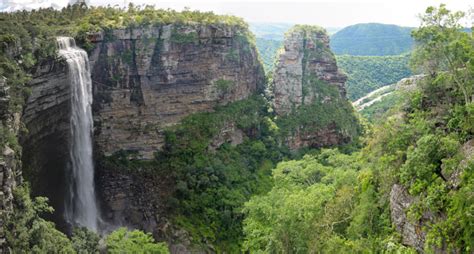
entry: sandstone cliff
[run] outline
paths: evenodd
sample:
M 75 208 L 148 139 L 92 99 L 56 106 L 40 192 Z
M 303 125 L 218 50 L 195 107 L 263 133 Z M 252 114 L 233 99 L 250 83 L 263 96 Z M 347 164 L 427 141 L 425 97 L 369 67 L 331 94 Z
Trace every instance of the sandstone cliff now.
M 198 112 L 211 111 L 216 106 L 243 99 L 256 92 L 263 89 L 264 81 L 263 69 L 258 60 L 256 50 L 248 39 L 247 31 L 237 27 L 218 25 L 187 24 L 189 25 L 167 25 L 137 29 L 115 30 L 93 36 L 92 40 L 95 45 L 90 57 L 94 90 L 94 110 L 96 131 L 95 139 L 98 149 L 106 155 L 122 150 L 139 152 L 142 159 L 153 159 L 153 153 L 163 145 L 163 129 L 173 125 L 187 115 Z
M 31 182 L 33 195 L 47 196 L 50 200 L 50 204 L 56 209 L 54 221 L 58 223 L 62 222 L 62 215 L 64 203 L 64 195 L 67 185 L 65 181 L 68 168 L 69 157 L 70 127 L 70 85 L 66 65 L 62 60 L 56 59 L 50 59 L 39 64 L 33 74 L 33 79 L 29 82 L 28 86 L 32 91 L 26 102 L 22 116 L 22 121 L 27 131 L 20 136 L 20 140 L 23 150 L 22 158 L 24 175 Z
M 336 60 L 329 47 L 329 38 L 324 29 L 318 27 L 298 25 L 287 32 L 283 49 L 281 49 L 273 77 L 272 85 L 274 98 L 273 105 L 276 113 L 282 120 L 281 124 L 287 135 L 286 143 L 293 149 L 297 149 L 305 147 L 320 147 L 340 144 L 348 142 L 357 132 L 358 124 L 354 117 L 351 107 L 347 103 L 346 94 L 344 84 L 347 77 L 338 71 Z
M 263 68 L 259 61 L 255 47 L 249 39 L 249 32 L 243 28 L 226 25 L 206 25 L 196 24 L 178 25 L 174 24 L 153 27 L 110 31 L 91 36 L 94 46 L 90 53 L 91 68 L 94 92 L 94 116 L 96 153 L 99 158 L 122 152 L 127 156 L 132 152 L 134 158 L 127 163 L 143 163 L 154 158 L 154 153 L 164 145 L 164 131 L 190 114 L 213 111 L 215 107 L 244 99 L 263 91 L 265 83 Z M 169 241 L 172 249 L 179 249 L 178 253 L 185 253 L 191 249 L 187 232 L 175 228 L 168 220 L 168 201 L 174 190 L 174 180 L 158 172 L 150 173 L 138 170 L 131 170 L 120 165 L 111 163 L 106 158 L 98 161 L 96 169 L 98 186 L 105 219 L 117 225 L 129 225 L 154 233 L 156 238 Z M 242 143 L 243 133 L 229 124 L 213 141 L 209 149 L 214 149 L 230 139 L 232 143 Z
M 287 32 L 284 47 L 280 53 L 278 61 L 273 78 L 274 104 L 275 111 L 281 115 L 290 113 L 292 109 L 296 109 L 301 105 L 314 103 L 314 101 L 323 99 L 321 91 L 313 90 L 311 85 L 317 80 L 324 81 L 333 86 L 338 87 L 341 97 L 345 97 L 345 89 L 344 84 L 347 77 L 338 71 L 336 60 L 329 47 L 329 37 L 322 28 L 306 26 L 297 26 Z

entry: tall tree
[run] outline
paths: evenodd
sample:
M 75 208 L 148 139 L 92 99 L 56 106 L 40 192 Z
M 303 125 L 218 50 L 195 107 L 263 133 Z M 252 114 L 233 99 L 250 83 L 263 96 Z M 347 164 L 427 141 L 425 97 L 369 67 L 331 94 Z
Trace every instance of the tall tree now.
M 427 74 L 434 78 L 442 79 L 454 85 L 454 90 L 461 93 L 464 101 L 466 105 L 473 102 L 474 74 L 474 41 L 471 33 L 466 33 L 460 22 L 466 17 L 465 12 L 453 12 L 447 9 L 445 5 L 441 4 L 439 8 L 431 7 L 427 8 L 425 14 L 420 16 L 422 23 L 419 29 L 413 31 L 412 35 L 417 43 L 413 60 L 413 64 L 418 67 Z

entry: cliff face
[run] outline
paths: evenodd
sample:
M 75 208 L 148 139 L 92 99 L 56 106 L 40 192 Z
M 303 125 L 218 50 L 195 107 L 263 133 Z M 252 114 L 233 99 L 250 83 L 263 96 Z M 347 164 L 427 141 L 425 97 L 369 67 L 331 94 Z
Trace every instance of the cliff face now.
M 420 202 L 420 197 L 411 195 L 408 192 L 406 188 L 398 184 L 393 184 L 390 194 L 390 203 L 391 219 L 396 229 L 401 236 L 402 243 L 406 245 L 414 248 L 421 253 L 423 253 L 425 248 L 425 243 L 427 236 L 427 230 L 434 223 L 445 220 L 447 216 L 445 212 L 440 212 L 424 211 L 420 219 L 416 221 L 408 217 L 408 212 L 411 206 L 415 205 Z M 457 166 L 454 171 L 450 171 L 443 168 L 442 169 L 441 173 L 446 181 L 447 186 L 452 190 L 459 190 L 461 182 L 461 177 L 468 168 L 470 163 L 472 163 L 474 158 L 474 140 L 472 139 L 461 145 L 460 154 L 463 158 Z M 440 246 L 431 246 L 435 248 L 435 253 L 449 253 L 449 248 L 445 242 Z M 461 253 L 461 250 L 457 250 L 451 253 Z
M 308 28 L 300 27 L 296 27 L 289 31 L 284 42 L 284 47 L 280 54 L 273 78 L 274 100 L 274 107 L 277 114 L 282 115 L 290 113 L 292 109 L 295 109 L 304 104 L 310 104 L 317 100 L 326 99 L 321 97 L 321 91 L 311 89 L 311 83 L 315 80 L 323 81 L 335 87 L 339 90 L 341 97 L 345 97 L 345 89 L 344 84 L 347 77 L 338 71 L 336 60 L 329 47 L 329 38 L 324 30 L 312 27 Z
M 20 140 L 23 150 L 22 158 L 24 173 L 27 179 L 31 182 L 33 194 L 36 195 L 47 196 L 50 200 L 50 204 L 56 209 L 54 221 L 59 222 L 63 221 L 61 216 L 63 212 L 64 200 L 64 194 L 66 189 L 65 176 L 67 172 L 69 159 L 70 125 L 70 84 L 66 64 L 61 60 L 48 60 L 39 65 L 33 74 L 33 78 L 28 85 L 31 90 L 31 94 L 28 99 L 23 110 L 22 121 L 28 131 L 21 136 Z
M 5 229 L 5 223 L 13 211 L 13 191 L 16 186 L 21 183 L 22 179 L 21 172 L 21 162 L 18 160 L 19 156 L 18 152 L 13 150 L 10 146 L 4 144 L 3 140 L 2 140 L 0 150 L 1 154 L 0 155 L 0 253 L 8 252 L 8 246 L 6 246 Z M 9 108 L 10 99 L 8 81 L 0 76 L 0 126 L 2 131 L 2 135 L 16 135 L 19 130 L 20 125 L 19 118 L 19 114 L 12 112 Z M 8 137 L 2 136 L 2 139 L 6 139 Z
M 93 36 L 92 40 L 95 44 L 90 57 L 94 90 L 94 108 L 96 132 L 95 141 L 99 150 L 106 155 L 122 150 L 138 152 L 143 159 L 153 159 L 153 153 L 163 145 L 163 129 L 173 125 L 189 114 L 211 110 L 215 106 L 243 99 L 263 88 L 264 80 L 263 68 L 257 60 L 256 48 L 246 39 L 245 31 L 229 26 L 199 25 L 166 25 L 162 26 L 127 30 L 118 30 Z
M 164 129 L 176 124 L 186 116 L 195 113 L 212 111 L 215 107 L 244 99 L 263 90 L 265 82 L 263 68 L 259 61 L 255 47 L 249 41 L 245 32 L 240 28 L 223 25 L 168 25 L 128 30 L 116 30 L 91 36 L 94 46 L 90 53 L 91 69 L 94 92 L 94 102 L 95 150 L 98 157 L 111 155 L 120 151 L 134 152 L 139 160 L 153 159 L 153 153 L 164 145 Z M 159 173 L 133 172 L 103 159 L 96 164 L 97 181 L 105 219 L 116 224 L 129 225 L 152 232 L 159 239 L 165 239 L 172 244 L 172 248 L 184 248 L 180 244 L 188 242 L 186 249 L 190 243 L 186 232 L 175 229 L 167 220 L 167 202 L 173 190 L 173 180 Z M 226 126 L 226 130 L 212 141 L 211 150 L 230 139 L 233 144 L 242 143 L 243 136 L 231 126 Z
M 350 129 L 358 128 L 351 107 L 347 105 L 346 94 L 344 84 L 347 77 L 338 71 L 336 60 L 329 47 L 329 37 L 322 28 L 307 26 L 296 26 L 287 33 L 283 48 L 280 53 L 273 77 L 274 110 L 280 118 L 287 118 L 288 124 L 283 123 L 283 125 L 292 125 L 286 128 L 288 133 L 286 142 L 292 150 L 304 147 L 318 147 L 334 145 L 345 143 L 351 140 L 352 136 Z M 353 119 L 346 126 L 337 121 L 336 116 L 342 118 Z M 330 112 L 338 111 L 338 106 L 346 112 Z M 307 113 L 313 112 L 314 116 Z M 313 120 L 307 118 L 314 118 Z

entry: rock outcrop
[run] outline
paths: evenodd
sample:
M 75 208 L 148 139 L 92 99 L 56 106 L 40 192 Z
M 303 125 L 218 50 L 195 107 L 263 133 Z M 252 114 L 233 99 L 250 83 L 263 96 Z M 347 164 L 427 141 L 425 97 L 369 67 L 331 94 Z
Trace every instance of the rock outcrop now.
M 286 144 L 293 150 L 305 147 L 320 147 L 337 145 L 349 142 L 358 131 L 358 122 L 355 118 L 352 108 L 348 103 L 344 84 L 347 77 L 338 71 L 336 60 L 329 47 L 329 38 L 324 29 L 318 27 L 297 25 L 287 32 L 283 48 L 280 53 L 273 77 L 273 103 L 274 109 L 279 118 L 286 119 L 282 126 L 291 126 L 286 128 Z
M 474 160 L 474 139 L 471 139 L 462 145 L 460 153 L 464 159 L 458 164 L 456 170 L 450 171 L 443 167 L 441 173 L 447 181 L 448 185 L 451 189 L 457 190 L 460 186 L 461 182 L 461 176 L 463 172 L 467 169 Z
M 428 210 L 424 212 L 419 220 L 415 221 L 409 218 L 407 214 L 409 207 L 419 201 L 419 197 L 410 195 L 405 187 L 399 184 L 393 184 L 390 194 L 390 204 L 391 220 L 402 239 L 401 238 L 403 244 L 414 248 L 421 253 L 423 253 L 425 248 L 426 231 L 430 226 L 430 224 L 445 220 L 447 216 L 442 212 L 433 213 Z M 447 171 L 443 166 L 441 173 L 446 181 L 447 184 L 451 190 L 457 190 L 460 186 L 462 173 L 468 168 L 469 164 L 473 162 L 474 156 L 474 140 L 469 140 L 460 148 L 460 153 L 463 159 L 453 171 Z M 434 247 L 435 253 L 448 253 L 447 248 L 444 244 L 440 247 Z M 454 253 L 460 253 L 460 250 L 453 252 Z
M 94 110 L 96 131 L 95 139 L 98 149 L 106 155 L 122 150 L 138 152 L 143 159 L 152 159 L 154 152 L 162 146 L 164 141 L 163 130 L 179 122 L 184 117 L 195 112 L 211 111 L 216 106 L 243 99 L 263 88 L 264 80 L 263 68 L 258 60 L 256 50 L 247 37 L 248 32 L 242 28 L 223 25 L 211 25 L 189 24 L 187 25 L 167 25 L 136 29 L 116 30 L 91 37 L 95 45 L 90 56 L 93 84 L 95 93 L 94 102 Z
M 323 81 L 330 85 L 337 87 L 342 97 L 345 97 L 345 89 L 344 84 L 347 79 L 347 77 L 338 71 L 336 60 L 329 47 L 329 38 L 324 29 L 318 27 L 304 26 L 296 26 L 287 33 L 284 43 L 284 47 L 280 53 L 278 63 L 273 78 L 274 108 L 277 114 L 282 115 L 290 113 L 293 109 L 297 109 L 299 106 L 312 103 L 316 100 L 325 100 L 321 91 L 313 90 L 311 85 L 317 80 Z
M 415 197 L 411 196 L 405 188 L 399 184 L 395 184 L 392 188 L 390 194 L 390 204 L 391 218 L 392 222 L 395 226 L 397 231 L 401 234 L 403 244 L 410 246 L 421 252 L 423 251 L 426 234 L 422 229 L 423 225 L 423 221 L 414 222 L 410 220 L 407 215 L 407 211 L 411 205 L 415 202 Z M 425 221 L 431 218 L 425 214 L 423 220 Z

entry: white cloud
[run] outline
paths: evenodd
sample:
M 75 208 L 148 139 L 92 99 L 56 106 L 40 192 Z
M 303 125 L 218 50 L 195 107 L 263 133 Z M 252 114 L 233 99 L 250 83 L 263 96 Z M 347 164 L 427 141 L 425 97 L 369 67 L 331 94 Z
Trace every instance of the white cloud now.
M 49 8 L 51 7 L 57 9 L 67 6 L 69 4 L 70 4 L 74 3 L 79 0 L 2 0 L 2 3 L 0 5 L 0 11 L 6 11 L 8 12 L 20 10 L 29 10 L 43 8 Z M 85 2 L 89 2 L 89 0 L 88 1 Z

